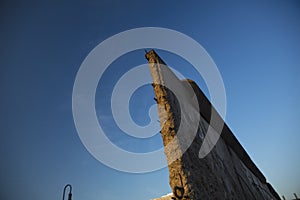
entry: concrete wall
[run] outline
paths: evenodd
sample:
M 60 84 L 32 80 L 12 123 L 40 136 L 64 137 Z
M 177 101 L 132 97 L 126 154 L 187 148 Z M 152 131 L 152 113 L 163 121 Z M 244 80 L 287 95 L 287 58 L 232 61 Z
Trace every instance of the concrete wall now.
M 153 50 L 145 54 L 146 55 L 153 80 L 153 87 L 157 101 L 161 126 L 161 135 L 163 140 L 170 176 L 170 185 L 174 194 L 163 198 L 184 199 L 191 199 L 195 200 L 204 199 L 235 199 L 239 200 L 246 199 L 281 199 L 254 163 L 225 123 L 222 133 L 216 131 L 210 121 L 211 113 L 216 111 L 200 89 L 194 82 L 190 80 L 180 81 Z M 209 126 L 212 126 L 211 130 L 217 132 L 214 134 L 222 134 L 214 148 L 205 158 L 199 159 L 198 154 L 204 138 L 206 136 Z M 200 113 L 194 113 L 196 107 L 200 107 Z M 178 133 L 184 131 L 184 137 L 180 137 Z M 193 130 L 196 126 L 196 135 L 194 135 Z M 186 138 L 192 138 L 190 144 Z M 193 98 L 197 100 L 197 105 L 195 105 Z M 217 114 L 219 121 L 223 119 Z M 189 88 L 193 88 L 191 92 Z

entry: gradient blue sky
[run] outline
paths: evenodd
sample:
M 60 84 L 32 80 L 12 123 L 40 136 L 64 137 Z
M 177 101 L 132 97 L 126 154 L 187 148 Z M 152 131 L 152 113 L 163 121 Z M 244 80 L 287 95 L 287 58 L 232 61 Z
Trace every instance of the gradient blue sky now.
M 166 168 L 155 172 L 144 174 L 128 174 L 108 168 L 92 157 L 81 143 L 75 128 L 72 115 L 72 92 L 75 76 L 83 60 L 93 48 L 108 37 L 131 28 L 150 26 L 170 28 L 184 33 L 198 41 L 208 52 L 216 63 L 223 78 L 227 94 L 227 111 L 226 122 L 257 165 L 279 194 L 291 198 L 294 191 L 300 195 L 300 148 L 299 144 L 300 94 L 300 1 L 199 1 L 195 3 L 178 3 L 169 1 L 106 1 L 77 1 L 1 2 L 0 11 L 1 70 L 0 89 L 1 94 L 0 175 L 0 198 L 13 200 L 20 199 L 30 200 L 35 199 L 53 200 L 61 198 L 63 186 L 67 183 L 73 184 L 73 200 L 88 200 L 105 199 L 110 200 L 125 199 L 140 200 L 160 196 L 171 191 L 168 182 L 168 172 Z M 146 63 L 143 49 L 121 57 L 109 69 L 104 78 L 97 91 L 96 106 L 100 119 L 108 104 L 109 95 L 115 81 L 122 73 L 138 64 Z M 132 98 L 133 117 L 140 125 L 148 121 L 147 108 L 153 103 L 153 92 L 149 86 L 144 86 Z M 120 134 L 112 121 L 102 122 L 117 144 L 133 151 L 142 152 L 161 147 L 159 134 L 149 142 L 127 139 L 133 145 L 120 144 L 114 134 Z M 189 78 L 194 79 L 207 94 L 207 90 L 200 77 L 181 60 L 166 52 L 158 51 L 162 58 Z M 107 95 L 101 96 L 104 91 Z

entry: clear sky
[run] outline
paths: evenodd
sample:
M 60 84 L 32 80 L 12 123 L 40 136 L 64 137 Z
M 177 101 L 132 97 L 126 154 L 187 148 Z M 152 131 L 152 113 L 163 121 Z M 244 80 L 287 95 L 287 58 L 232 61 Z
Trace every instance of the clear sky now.
M 19 1 L 1 2 L 0 11 L 1 35 L 0 60 L 1 65 L 0 82 L 1 99 L 0 170 L 0 198 L 13 200 L 20 199 L 28 200 L 37 199 L 53 200 L 60 199 L 64 185 L 70 182 L 73 186 L 73 200 L 92 200 L 101 199 L 114 200 L 125 199 L 138 200 L 158 197 L 170 192 L 167 168 L 144 174 L 133 174 L 116 171 L 102 164 L 89 153 L 79 139 L 72 116 L 72 90 L 76 74 L 81 64 L 90 51 L 106 38 L 128 29 L 151 26 L 169 28 L 179 31 L 193 38 L 205 48 L 217 65 L 222 76 L 226 90 L 227 100 L 227 111 L 226 122 L 257 165 L 279 194 L 291 198 L 294 191 L 300 196 L 300 145 L 300 129 L 299 125 L 300 113 L 300 89 L 300 1 L 202 1 L 183 3 L 177 3 L 173 1 L 105 1 L 53 1 L 23 2 Z M 99 84 L 96 96 L 96 108 L 99 119 L 104 114 L 111 114 L 108 108 L 111 91 L 118 77 L 136 65 L 146 63 L 143 49 L 125 55 L 112 64 Z M 137 152 L 143 152 L 162 147 L 160 135 L 153 136 L 150 141 L 133 139 L 128 137 L 125 143 L 120 142 L 121 134 L 113 121 L 102 121 L 110 139 L 123 148 Z M 153 104 L 153 91 L 149 85 L 139 89 L 132 97 L 131 106 L 133 119 L 138 123 L 145 124 L 149 119 L 147 115 L 149 106 Z M 163 51 L 157 51 L 163 59 L 187 77 L 195 80 L 208 96 L 206 88 L 200 76 L 195 74 L 183 61 Z

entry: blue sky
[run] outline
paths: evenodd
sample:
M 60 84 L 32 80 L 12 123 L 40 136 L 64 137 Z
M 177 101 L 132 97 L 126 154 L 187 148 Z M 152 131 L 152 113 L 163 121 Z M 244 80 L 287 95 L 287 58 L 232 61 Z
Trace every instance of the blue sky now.
M 300 5 L 298 1 L 254 1 L 250 2 L 232 1 L 200 1 L 193 3 L 181 3 L 156 1 L 65 1 L 61 3 L 52 1 L 28 2 L 1 2 L 0 32 L 1 48 L 0 60 L 1 66 L 0 81 L 1 101 L 0 168 L 0 199 L 60 199 L 65 184 L 69 183 L 73 185 L 73 200 L 115 199 L 149 199 L 170 192 L 167 169 L 144 174 L 131 174 L 117 171 L 105 166 L 91 156 L 79 139 L 72 117 L 72 90 L 76 74 L 83 60 L 94 47 L 107 38 L 122 31 L 133 28 L 150 26 L 174 29 L 192 37 L 204 47 L 216 63 L 222 76 L 226 90 L 227 100 L 227 123 L 251 157 L 280 195 L 284 195 L 291 198 L 294 191 L 300 195 L 300 161 L 299 152 L 300 130 L 299 126 L 300 110 L 298 103 L 300 99 L 300 20 Z M 120 75 L 136 65 L 146 63 L 143 49 L 123 56 L 111 65 L 99 85 L 96 96 L 96 107 L 99 118 L 103 114 L 109 114 L 107 99 L 115 82 Z M 144 141 L 127 138 L 127 144 L 118 141 L 120 132 L 113 122 L 109 120 L 102 122 L 111 139 L 123 148 L 133 151 L 142 152 L 162 147 L 159 135 Z M 143 124 L 149 121 L 147 108 L 153 104 L 153 93 L 149 85 L 138 90 L 131 99 L 132 118 L 138 123 Z M 162 51 L 157 51 L 164 60 L 187 77 L 195 80 L 208 95 L 206 87 L 202 80 L 187 63 L 175 56 Z

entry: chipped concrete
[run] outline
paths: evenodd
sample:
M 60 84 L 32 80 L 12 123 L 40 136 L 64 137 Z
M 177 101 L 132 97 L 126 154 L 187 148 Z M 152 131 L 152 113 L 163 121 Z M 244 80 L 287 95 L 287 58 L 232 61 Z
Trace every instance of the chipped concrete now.
M 157 55 L 155 51 L 152 50 L 146 53 L 146 57 L 149 62 L 149 66 L 153 81 L 153 87 L 158 106 L 161 128 L 161 135 L 168 164 L 170 184 L 173 194 L 162 197 L 157 199 L 180 199 L 184 200 L 215 199 L 234 199 L 238 200 L 249 199 L 281 199 L 254 163 L 225 123 L 221 133 L 215 130 L 213 124 L 210 124 L 211 113 L 216 111 L 196 83 L 190 80 L 186 80 L 180 81 L 174 74 L 165 64 L 163 60 Z M 222 134 L 214 148 L 206 157 L 200 159 L 198 153 L 208 130 L 213 132 L 210 134 Z M 221 117 L 217 114 L 218 118 L 223 121 Z M 208 129 L 209 125 L 213 128 Z

